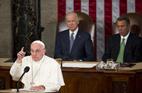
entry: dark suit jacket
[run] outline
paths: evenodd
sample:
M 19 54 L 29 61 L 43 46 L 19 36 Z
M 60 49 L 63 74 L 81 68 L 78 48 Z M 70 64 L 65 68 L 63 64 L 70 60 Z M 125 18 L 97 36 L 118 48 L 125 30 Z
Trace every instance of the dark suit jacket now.
M 69 37 L 70 39 L 69 34 L 69 30 L 64 30 L 66 31 L 59 32 L 57 35 L 56 39 L 55 52 L 55 58 L 62 58 L 64 60 L 94 60 L 94 54 L 92 41 L 89 33 L 87 32 L 85 32 L 78 30 L 78 32 L 75 39 L 71 52 L 69 52 L 70 42 Z
M 142 61 L 142 53 L 141 55 L 142 49 L 142 43 L 141 38 L 131 33 L 130 34 L 127 40 L 124 52 L 124 62 L 138 62 Z M 119 53 L 120 46 L 120 42 L 121 38 L 119 34 L 116 34 L 112 36 L 108 42 L 105 52 L 103 56 L 102 60 L 105 61 L 108 59 L 113 59 L 115 62 L 117 58 Z

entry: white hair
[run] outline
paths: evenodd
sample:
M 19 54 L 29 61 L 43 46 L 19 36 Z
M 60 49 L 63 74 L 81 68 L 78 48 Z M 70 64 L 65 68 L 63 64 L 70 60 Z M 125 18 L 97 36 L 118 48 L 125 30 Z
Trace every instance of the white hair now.
M 79 23 L 79 18 L 77 14 L 78 13 L 71 11 L 73 12 L 68 12 L 66 16 L 65 17 L 67 21 L 67 17 L 71 15 L 75 16 L 76 18 L 76 22 Z
M 36 43 L 39 44 L 43 46 L 43 48 L 45 48 L 45 44 L 41 41 L 40 40 L 36 40 L 31 43 L 34 44 Z

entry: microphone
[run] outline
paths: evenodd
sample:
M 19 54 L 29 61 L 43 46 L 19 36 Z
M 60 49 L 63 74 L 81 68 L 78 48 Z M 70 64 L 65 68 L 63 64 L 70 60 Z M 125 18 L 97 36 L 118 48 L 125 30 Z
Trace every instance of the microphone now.
M 17 92 L 19 92 L 19 83 L 22 78 L 24 75 L 24 74 L 28 72 L 30 68 L 31 67 L 27 66 L 24 68 L 24 72 L 23 73 L 17 82 Z

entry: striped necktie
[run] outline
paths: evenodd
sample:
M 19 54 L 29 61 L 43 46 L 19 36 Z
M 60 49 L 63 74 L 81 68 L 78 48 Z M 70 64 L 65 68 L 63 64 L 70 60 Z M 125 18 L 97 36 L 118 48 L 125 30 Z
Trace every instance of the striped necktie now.
M 70 40 L 70 52 L 71 52 L 74 41 L 74 33 L 71 33 Z
M 125 39 L 123 37 L 120 47 L 119 54 L 117 58 L 116 62 L 121 63 L 123 63 L 124 54 L 125 44 Z

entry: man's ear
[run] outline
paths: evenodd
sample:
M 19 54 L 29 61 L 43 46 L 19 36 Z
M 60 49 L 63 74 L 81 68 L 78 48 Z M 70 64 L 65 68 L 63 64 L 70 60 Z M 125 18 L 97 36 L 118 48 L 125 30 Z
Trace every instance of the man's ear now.
M 43 51 L 44 56 L 45 55 L 47 54 L 45 48 Z

